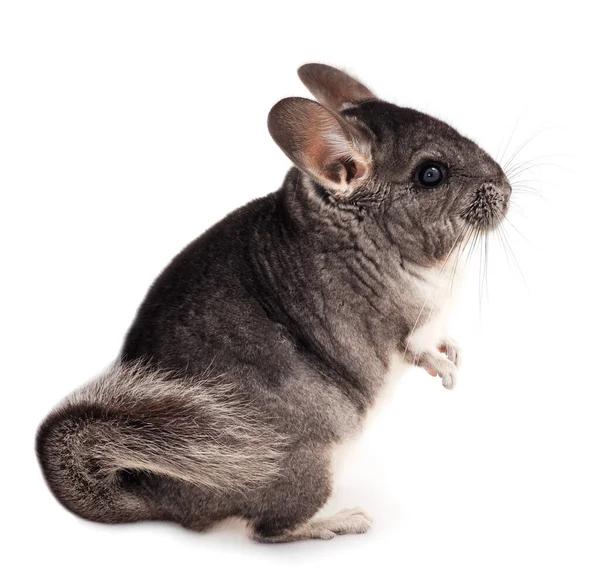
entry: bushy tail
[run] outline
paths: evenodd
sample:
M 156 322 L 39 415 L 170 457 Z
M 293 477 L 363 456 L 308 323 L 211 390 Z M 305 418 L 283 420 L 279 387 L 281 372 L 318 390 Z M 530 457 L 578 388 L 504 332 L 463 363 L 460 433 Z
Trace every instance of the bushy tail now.
M 37 454 L 47 482 L 54 495 L 70 510 L 86 518 L 106 522 L 129 521 L 154 517 L 148 503 L 138 491 L 124 486 L 122 475 L 135 471 L 170 477 L 209 489 L 241 490 L 259 485 L 273 478 L 277 473 L 284 445 L 284 439 L 265 422 L 234 387 L 219 379 L 178 380 L 142 364 L 127 365 L 116 364 L 109 372 L 72 394 L 45 418 L 37 433 Z

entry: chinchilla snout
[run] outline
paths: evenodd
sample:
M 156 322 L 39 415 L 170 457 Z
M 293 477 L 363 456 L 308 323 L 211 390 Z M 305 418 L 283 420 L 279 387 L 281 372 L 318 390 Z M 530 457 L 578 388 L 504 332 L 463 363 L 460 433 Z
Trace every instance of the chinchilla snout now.
M 462 214 L 462 218 L 467 222 L 482 231 L 493 230 L 504 218 L 508 210 L 509 202 L 512 190 L 511 186 L 505 176 L 498 180 L 485 182 L 478 187 L 474 192 L 468 205 Z

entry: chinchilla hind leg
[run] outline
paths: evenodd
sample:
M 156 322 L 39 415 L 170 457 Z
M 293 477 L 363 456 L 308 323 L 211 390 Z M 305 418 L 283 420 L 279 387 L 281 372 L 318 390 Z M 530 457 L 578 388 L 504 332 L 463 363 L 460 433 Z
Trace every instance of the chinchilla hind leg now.
M 331 478 L 329 450 L 323 447 L 320 455 L 314 446 L 299 449 L 292 454 L 285 464 L 285 471 L 281 476 L 263 495 L 256 505 L 262 510 L 248 521 L 248 534 L 251 539 L 261 542 L 274 543 L 297 541 L 307 539 L 331 539 L 336 536 L 352 533 L 365 533 L 371 527 L 371 520 L 365 512 L 358 508 L 343 510 L 330 517 L 320 518 L 313 517 L 325 503 L 331 494 Z
M 371 526 L 372 520 L 361 508 L 345 509 L 327 518 L 312 519 L 296 527 L 274 535 L 270 532 L 265 532 L 264 525 L 256 527 L 249 533 L 250 537 L 258 542 L 277 543 L 296 541 L 307 539 L 332 539 L 338 535 L 367 533 Z

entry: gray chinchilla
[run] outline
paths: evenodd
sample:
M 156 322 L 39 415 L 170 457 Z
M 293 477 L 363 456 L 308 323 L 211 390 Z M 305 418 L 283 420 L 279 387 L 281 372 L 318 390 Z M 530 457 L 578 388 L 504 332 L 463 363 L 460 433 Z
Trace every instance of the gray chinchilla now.
M 444 335 L 444 317 L 453 272 L 466 242 L 494 228 L 505 217 L 512 188 L 499 165 L 478 146 L 445 123 L 423 113 L 379 100 L 368 88 L 341 71 L 319 63 L 301 66 L 299 76 L 317 100 L 285 98 L 271 109 L 267 124 L 274 140 L 294 163 L 280 189 L 231 213 L 184 249 L 153 283 L 127 335 L 119 359 L 107 373 L 67 397 L 43 422 L 37 434 L 37 453 L 47 484 L 64 507 L 87 519 L 110 523 L 168 519 L 199 532 L 230 516 L 245 519 L 253 540 L 279 542 L 366 532 L 371 519 L 360 509 L 345 510 L 329 518 L 314 518 L 332 491 L 331 462 L 334 450 L 361 430 L 366 415 L 378 399 L 394 358 L 399 356 L 439 376 L 447 389 L 454 386 L 459 355 L 457 345 Z

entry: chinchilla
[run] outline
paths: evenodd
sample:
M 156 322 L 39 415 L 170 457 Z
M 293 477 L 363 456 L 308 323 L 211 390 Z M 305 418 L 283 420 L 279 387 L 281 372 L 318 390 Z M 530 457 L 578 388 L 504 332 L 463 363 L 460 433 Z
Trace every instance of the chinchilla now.
M 314 518 L 332 492 L 332 454 L 342 443 L 356 436 L 381 393 L 394 358 L 400 357 L 440 377 L 445 388 L 454 387 L 459 356 L 458 346 L 444 335 L 444 320 L 454 272 L 464 243 L 496 227 L 506 214 L 512 189 L 500 166 L 477 145 L 437 118 L 381 100 L 362 84 L 341 71 L 325 65 L 308 63 L 299 69 L 300 78 L 318 101 L 287 97 L 272 107 L 267 124 L 272 137 L 294 164 L 280 189 L 231 213 L 186 247 L 153 283 L 127 335 L 120 356 L 108 372 L 67 397 L 43 422 L 37 433 L 37 455 L 50 490 L 67 509 L 87 519 L 109 523 L 167 519 L 199 532 L 230 516 L 247 520 L 249 537 L 262 542 L 280 542 L 366 532 L 371 520 L 361 509 L 345 510 L 329 518 Z

